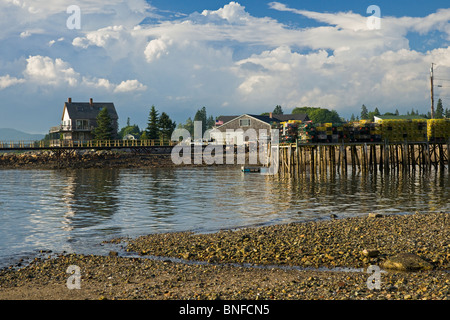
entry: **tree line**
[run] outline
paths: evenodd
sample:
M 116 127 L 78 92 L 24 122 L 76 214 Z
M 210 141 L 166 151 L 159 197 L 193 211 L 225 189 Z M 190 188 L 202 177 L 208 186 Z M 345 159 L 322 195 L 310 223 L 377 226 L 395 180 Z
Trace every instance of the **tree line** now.
M 215 125 L 215 119 L 212 115 L 208 116 L 207 114 L 206 107 L 202 107 L 201 109 L 198 109 L 193 118 L 193 120 L 190 116 L 183 125 L 181 122 L 178 126 L 179 129 L 185 129 L 189 132 L 191 136 L 194 136 L 194 125 L 195 121 L 201 121 L 202 125 L 202 137 L 206 131 L 212 129 Z
M 95 140 L 111 140 L 116 138 L 122 139 L 129 134 L 133 136 L 134 138 L 144 140 L 148 139 L 152 140 L 165 139 L 170 139 L 172 132 L 175 130 L 176 122 L 172 121 L 168 114 L 164 112 L 160 113 L 153 104 L 150 110 L 146 129 L 140 130 L 139 126 L 135 124 L 131 125 L 130 118 L 127 118 L 127 124 L 119 132 L 115 132 L 111 124 L 112 121 L 106 108 L 102 109 L 97 116 L 97 126 L 94 130 L 93 134 Z
M 202 136 L 208 130 L 215 126 L 215 118 L 211 115 L 207 115 L 206 107 L 197 110 L 193 118 L 189 117 L 184 123 L 177 124 L 164 112 L 160 113 L 153 104 L 150 110 L 146 129 L 141 130 L 137 124 L 131 125 L 129 117 L 126 125 L 118 133 L 113 131 L 111 119 L 106 108 L 102 109 L 97 116 L 97 127 L 94 131 L 94 139 L 103 140 L 108 140 L 113 139 L 117 136 L 121 139 L 130 134 L 137 139 L 170 139 L 172 132 L 177 128 L 181 128 L 186 129 L 193 137 L 194 133 L 194 121 L 201 121 L 202 125 Z M 292 110 L 292 114 L 307 114 L 310 120 L 316 123 L 341 123 L 347 121 L 339 115 L 337 111 L 319 107 L 305 107 L 297 107 Z M 384 115 L 401 115 L 397 109 L 393 112 L 386 112 L 382 115 L 377 106 L 372 112 L 363 104 L 359 115 L 352 114 L 349 121 L 368 120 L 373 121 L 375 116 Z M 439 99 L 437 105 L 434 118 L 438 119 L 443 118 L 450 118 L 450 108 L 444 109 L 443 104 L 441 99 Z M 417 115 L 426 118 L 431 118 L 431 113 L 423 114 L 419 114 L 419 111 L 413 109 L 405 114 L 408 115 Z M 271 114 L 284 114 L 282 106 L 276 105 Z M 269 116 L 270 112 L 265 112 L 260 114 Z
M 350 121 L 365 120 L 369 120 L 373 121 L 375 116 L 401 116 L 397 108 L 394 112 L 386 112 L 383 114 L 381 114 L 377 107 L 373 111 L 369 111 L 367 107 L 363 103 L 359 117 L 352 114 Z M 436 119 L 450 118 L 450 109 L 448 108 L 444 109 L 442 99 L 439 99 L 436 108 L 434 116 L 435 120 Z M 426 114 L 424 113 L 420 114 L 417 109 L 412 108 L 411 111 L 407 111 L 406 116 L 419 116 L 427 119 L 431 119 L 431 113 L 429 110 Z
M 338 123 L 346 121 L 340 117 L 337 111 L 319 107 L 309 107 L 305 106 L 303 107 L 297 107 L 292 110 L 292 114 L 307 114 L 309 119 L 315 123 Z M 279 115 L 284 114 L 283 107 L 277 104 L 272 112 L 273 115 Z M 267 115 L 271 114 L 269 112 L 265 112 L 260 115 Z

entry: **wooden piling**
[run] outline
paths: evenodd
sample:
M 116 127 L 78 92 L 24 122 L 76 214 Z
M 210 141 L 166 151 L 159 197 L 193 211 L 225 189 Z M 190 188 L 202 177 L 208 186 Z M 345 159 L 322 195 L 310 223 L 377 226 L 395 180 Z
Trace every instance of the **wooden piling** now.
M 339 174 L 346 174 L 350 165 L 353 173 L 375 174 L 379 171 L 387 174 L 414 171 L 418 170 L 425 171 L 432 169 L 441 170 L 449 169 L 450 149 L 450 140 L 445 143 L 433 143 L 425 142 L 413 143 L 408 141 L 392 143 L 386 141 L 378 143 L 362 143 L 310 144 L 306 145 L 296 144 L 279 147 L 279 171 L 283 173 L 296 176 L 308 173 L 323 176 Z

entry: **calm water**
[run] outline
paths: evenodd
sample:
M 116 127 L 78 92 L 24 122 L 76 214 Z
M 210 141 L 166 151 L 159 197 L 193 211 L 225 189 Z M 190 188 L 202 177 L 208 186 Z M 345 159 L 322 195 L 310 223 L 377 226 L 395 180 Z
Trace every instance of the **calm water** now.
M 100 242 L 116 237 L 134 237 L 150 233 L 173 231 L 211 232 L 226 228 L 294 222 L 318 219 L 328 219 L 331 212 L 341 217 L 364 215 L 369 212 L 378 212 L 386 214 L 405 214 L 417 211 L 449 211 L 449 173 L 438 173 L 409 175 L 375 176 L 350 175 L 323 179 L 276 179 L 258 174 L 245 174 L 233 167 L 212 167 L 208 168 L 141 169 L 17 170 L 0 170 L 0 268 L 9 265 L 21 258 L 35 255 L 40 250 L 64 251 L 68 252 L 106 254 L 109 249 Z

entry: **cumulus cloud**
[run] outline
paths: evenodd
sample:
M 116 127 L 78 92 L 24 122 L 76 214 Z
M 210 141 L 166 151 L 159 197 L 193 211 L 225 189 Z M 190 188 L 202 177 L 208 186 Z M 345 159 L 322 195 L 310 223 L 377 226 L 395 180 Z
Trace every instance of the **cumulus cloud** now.
M 125 92 L 142 91 L 146 90 L 147 87 L 139 82 L 140 81 L 133 79 L 135 80 L 130 80 L 122 81 L 119 85 L 118 84 L 114 90 L 114 92 L 118 92 L 120 93 Z
M 144 54 L 148 63 L 158 59 L 164 54 L 168 54 L 168 47 L 174 42 L 170 39 L 160 38 L 159 39 L 155 39 L 150 41 L 146 47 L 144 51 Z
M 382 16 L 381 30 L 367 29 L 367 16 L 349 12 L 317 12 L 292 8 L 280 2 L 271 2 L 267 8 L 312 19 L 316 22 L 313 27 L 291 27 L 271 17 L 256 17 L 238 2 L 233 1 L 218 8 L 157 20 L 144 18 L 154 17 L 157 10 L 143 0 L 101 2 L 97 0 L 79 0 L 83 18 L 81 30 L 68 30 L 65 26 L 67 2 L 52 0 L 42 3 L 25 0 L 9 0 L 0 3 L 0 10 L 6 18 L 0 22 L 0 40 L 15 38 L 20 45 L 28 42 L 30 56 L 15 60 L 17 55 L 0 56 L 0 65 L 10 67 L 2 73 L 13 75 L 23 72 L 23 79 L 6 76 L 0 77 L 0 89 L 20 84 L 67 88 L 71 90 L 99 92 L 112 100 L 135 99 L 134 105 L 147 105 L 149 100 L 168 108 L 175 113 L 185 112 L 190 108 L 205 105 L 211 114 L 261 113 L 281 104 L 285 110 L 304 105 L 334 108 L 343 113 L 358 112 L 361 105 L 376 106 L 383 112 L 390 108 L 407 110 L 429 104 L 429 83 L 428 72 L 431 62 L 439 63 L 440 67 L 450 67 L 450 50 L 442 39 L 450 40 L 450 9 L 442 9 L 423 17 L 396 17 Z M 410 33 L 425 35 L 426 41 L 435 39 L 435 32 L 440 33 L 436 49 L 422 50 L 411 48 Z M 190 115 L 182 114 L 179 120 L 183 121 Z M 14 23 L 21 15 L 24 19 Z M 19 57 L 24 53 L 16 52 Z
M 59 58 L 53 59 L 49 57 L 37 55 L 39 56 L 30 56 L 27 60 L 26 68 L 24 71 L 25 79 L 10 78 L 8 75 L 1 78 L 1 84 L 0 88 L 27 81 L 31 82 L 40 86 L 55 86 L 82 87 L 95 88 L 118 93 L 138 91 L 143 91 L 147 87 L 137 80 L 124 80 L 119 84 L 115 84 L 105 78 L 100 78 L 89 76 L 82 76 L 72 68 L 70 64 Z
M 245 7 L 242 6 L 238 3 L 233 1 L 218 10 L 204 10 L 202 13 L 203 16 L 208 17 L 212 17 L 213 20 L 215 16 L 216 17 L 227 20 L 228 22 L 236 24 L 237 23 L 244 23 L 250 20 L 250 14 L 245 11 Z
M 6 75 L 4 76 L 0 76 L 0 90 L 2 90 L 8 87 L 13 86 L 17 84 L 24 83 L 25 81 L 24 79 L 20 79 L 15 77 L 11 77 L 10 75 Z
M 92 79 L 87 77 L 83 77 L 82 80 L 82 84 L 88 87 L 101 89 L 110 90 L 114 89 L 115 86 L 107 79 L 101 78 L 94 78 Z
M 38 55 L 36 56 L 29 56 L 24 74 L 31 80 L 38 83 L 44 84 L 57 85 L 62 83 L 66 83 L 70 86 L 74 86 L 78 84 L 80 75 L 66 62 L 59 58 L 53 59 Z
M 88 50 L 92 46 L 105 49 L 104 53 L 114 60 L 126 57 L 134 64 L 136 73 L 153 83 L 157 76 L 162 95 L 169 96 L 198 97 L 207 101 L 214 101 L 214 96 L 222 101 L 217 103 L 223 107 L 232 108 L 244 102 L 251 111 L 258 112 L 262 104 L 285 104 L 288 108 L 306 104 L 326 106 L 341 109 L 368 103 L 392 104 L 401 100 L 403 104 L 422 103 L 427 93 L 426 76 L 418 70 L 427 70 L 433 52 L 421 53 L 411 50 L 407 36 L 409 32 L 425 33 L 437 30 L 447 33 L 450 29 L 448 22 L 450 10 L 444 9 L 424 17 L 383 17 L 381 30 L 372 30 L 367 27 L 367 16 L 349 12 L 324 13 L 290 8 L 279 2 L 269 3 L 270 8 L 304 16 L 319 22 L 321 26 L 306 28 L 291 28 L 270 17 L 253 17 L 241 4 L 233 1 L 216 10 L 205 10 L 174 20 L 136 26 L 132 28 L 113 26 L 91 31 L 73 41 L 73 45 Z M 112 49 L 116 43 L 121 43 L 124 51 Z M 406 96 L 393 98 L 396 90 Z M 123 87 L 119 85 L 114 91 L 119 93 Z M 148 74 L 142 67 L 149 68 Z M 233 101 L 224 96 L 234 97 Z

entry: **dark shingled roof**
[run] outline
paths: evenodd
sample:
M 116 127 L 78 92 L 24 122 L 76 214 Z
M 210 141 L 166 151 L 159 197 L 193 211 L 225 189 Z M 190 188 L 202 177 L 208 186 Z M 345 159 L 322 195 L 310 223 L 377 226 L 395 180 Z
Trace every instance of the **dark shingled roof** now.
M 307 114 L 289 114 L 283 115 L 273 114 L 272 117 L 265 115 L 259 115 L 247 114 L 247 115 L 252 117 L 270 124 L 272 122 L 282 122 L 290 120 L 310 121 L 308 120 L 310 120 Z M 221 121 L 223 121 L 223 125 L 224 124 L 240 116 L 221 116 L 216 120 Z
M 112 120 L 118 120 L 118 115 L 116 111 L 115 107 L 113 103 L 105 102 L 95 102 L 91 104 L 88 102 L 65 102 L 64 108 L 67 109 L 69 115 L 71 119 L 90 119 L 95 120 L 100 110 L 107 108 L 109 114 Z
M 275 118 L 279 120 L 281 122 L 291 120 L 309 121 L 310 120 L 307 114 L 284 114 L 280 115 L 276 114 L 273 114 L 273 118 Z

